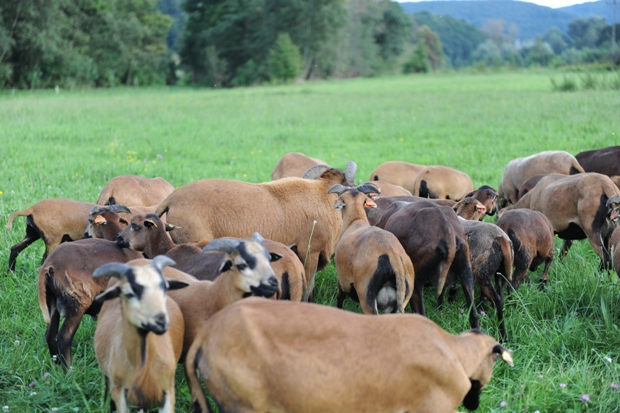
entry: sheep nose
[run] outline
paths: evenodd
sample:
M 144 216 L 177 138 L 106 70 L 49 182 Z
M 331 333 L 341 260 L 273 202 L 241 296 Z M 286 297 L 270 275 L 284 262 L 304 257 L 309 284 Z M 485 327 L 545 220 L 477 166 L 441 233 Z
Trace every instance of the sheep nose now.
M 163 313 L 160 313 L 154 317 L 154 320 L 157 325 L 161 327 L 166 327 L 167 322 L 166 317 L 167 316 Z
M 278 281 L 276 277 L 275 276 L 271 276 L 268 280 L 268 284 L 273 287 L 277 288 L 278 286 Z

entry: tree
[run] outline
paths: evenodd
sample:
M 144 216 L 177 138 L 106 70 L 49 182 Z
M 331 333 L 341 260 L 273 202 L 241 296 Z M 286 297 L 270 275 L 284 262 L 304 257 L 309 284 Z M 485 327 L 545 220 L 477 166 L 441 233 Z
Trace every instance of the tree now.
M 299 50 L 292 41 L 287 32 L 279 35 L 274 47 L 270 50 L 269 69 L 269 74 L 272 79 L 286 83 L 300 75 L 301 63 L 301 56 Z
M 568 48 L 569 44 L 569 40 L 560 30 L 556 28 L 552 28 L 542 36 L 542 40 L 550 45 L 553 51 L 556 55 L 560 55 Z
M 407 74 L 412 73 L 426 73 L 430 70 L 429 59 L 426 46 L 421 39 L 417 44 L 415 48 L 412 56 L 410 60 L 404 64 L 403 69 L 403 73 Z
M 555 56 L 551 47 L 548 43 L 543 42 L 542 38 L 539 36 L 531 46 L 524 48 L 525 55 L 525 59 L 527 66 L 532 65 L 549 66 Z
M 598 17 L 589 17 L 587 18 L 579 18 L 572 21 L 568 24 L 568 34 L 573 44 L 577 49 L 598 47 L 601 31 L 606 27 L 605 19 Z
M 442 44 L 438 35 L 434 32 L 426 25 L 423 25 L 417 29 L 414 35 L 414 38 L 419 39 L 425 47 L 427 56 L 430 63 L 433 69 L 436 70 L 439 68 L 441 60 L 443 57 L 443 51 Z

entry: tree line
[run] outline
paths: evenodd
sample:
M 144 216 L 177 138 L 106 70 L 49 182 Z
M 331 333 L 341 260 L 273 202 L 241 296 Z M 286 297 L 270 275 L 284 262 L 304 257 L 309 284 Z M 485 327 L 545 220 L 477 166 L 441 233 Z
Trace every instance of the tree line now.
M 380 75 L 386 73 L 413 73 L 473 65 L 502 66 L 550 65 L 601 62 L 609 59 L 611 27 L 598 17 L 572 21 L 566 34 L 554 29 L 532 42 L 519 42 L 517 27 L 507 27 L 502 20 L 490 20 L 482 30 L 462 20 L 422 12 L 407 16 L 398 3 L 387 0 L 134 0 L 21 0 L 0 4 L 0 87 L 29 89 L 59 86 L 64 87 L 167 84 L 182 83 L 216 87 L 244 86 L 269 82 L 286 82 L 296 78 L 337 78 Z

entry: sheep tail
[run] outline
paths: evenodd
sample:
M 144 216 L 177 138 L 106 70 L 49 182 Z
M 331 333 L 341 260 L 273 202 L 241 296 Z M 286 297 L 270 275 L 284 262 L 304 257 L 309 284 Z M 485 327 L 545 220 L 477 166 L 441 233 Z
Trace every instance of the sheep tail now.
M 504 274 L 506 278 L 510 281 L 512 281 L 513 266 L 514 260 L 514 253 L 512 243 L 509 239 L 503 237 L 498 239 L 501 251 L 503 256 Z
M 28 209 L 20 211 L 15 212 L 11 214 L 5 227 L 6 230 L 8 231 L 12 229 L 12 225 L 15 218 L 19 216 L 27 216 L 32 214 L 32 208 L 28 208 Z
M 48 268 L 41 268 L 37 283 L 38 285 L 38 300 L 40 308 L 46 324 L 50 324 L 51 320 L 50 313 L 47 303 L 47 292 L 48 280 L 51 281 L 53 277 L 54 271 L 53 266 Z

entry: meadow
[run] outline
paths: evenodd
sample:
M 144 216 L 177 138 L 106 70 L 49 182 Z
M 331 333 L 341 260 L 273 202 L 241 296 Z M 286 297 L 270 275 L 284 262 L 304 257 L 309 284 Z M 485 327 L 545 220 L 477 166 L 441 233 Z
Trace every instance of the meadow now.
M 572 153 L 618 144 L 620 131 L 620 94 L 616 91 L 592 90 L 572 92 L 553 92 L 550 81 L 553 72 L 453 74 L 331 81 L 225 90 L 169 88 L 15 92 L 0 92 L 0 146 L 3 157 L 0 179 L 0 226 L 5 226 L 9 215 L 46 198 L 67 198 L 94 203 L 107 180 L 121 173 L 163 177 L 177 187 L 200 178 L 222 178 L 256 182 L 268 181 L 278 159 L 287 152 L 299 151 L 343 169 L 349 159 L 358 163 L 357 183 L 365 181 L 376 166 L 387 160 L 401 160 L 419 164 L 443 164 L 469 173 L 476 186 L 487 184 L 497 188 L 504 168 L 510 160 L 545 150 L 565 150 Z M 587 242 L 575 242 L 566 258 L 555 257 L 545 290 L 538 289 L 538 273 L 532 275 L 532 282 L 507 295 L 505 315 L 510 347 L 514 352 L 515 368 L 497 364 L 493 378 L 482 394 L 480 412 L 620 412 L 620 370 L 620 286 L 617 274 L 598 271 L 599 259 Z M 25 235 L 25 218 L 17 218 L 12 229 L 0 239 L 0 409 L 11 412 L 105 412 L 102 376 L 97 368 L 92 339 L 97 323 L 85 318 L 75 338 L 73 348 L 74 369 L 67 372 L 52 363 L 44 338 L 45 325 L 37 300 L 36 280 L 44 245 L 39 240 L 19 255 L 15 273 L 6 273 L 10 247 Z M 428 288 L 425 295 L 428 317 L 454 334 L 469 329 L 461 293 L 457 302 L 437 311 L 434 289 Z M 336 274 L 333 264 L 317 275 L 316 302 L 336 306 Z M 177 411 L 190 412 L 189 396 L 181 369 L 177 373 Z M 481 328 L 497 337 L 495 310 L 488 306 L 482 309 Z M 345 308 L 359 313 L 359 306 L 347 299 Z

